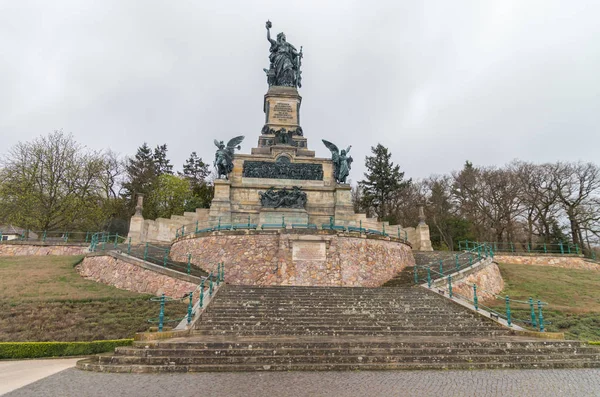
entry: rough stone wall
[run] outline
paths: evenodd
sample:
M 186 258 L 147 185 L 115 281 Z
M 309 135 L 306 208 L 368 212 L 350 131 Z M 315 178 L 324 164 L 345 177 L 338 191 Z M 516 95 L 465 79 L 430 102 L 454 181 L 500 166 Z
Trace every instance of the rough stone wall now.
M 196 285 L 190 282 L 176 279 L 143 268 L 135 264 L 118 259 L 108 255 L 102 256 L 88 256 L 75 268 L 82 277 L 101 283 L 113 286 L 117 288 L 142 293 L 146 293 L 158 296 L 164 293 L 166 296 L 179 298 L 195 290 Z
M 490 261 L 487 265 L 483 265 L 480 269 L 469 274 L 458 282 L 453 285 L 453 291 L 471 300 L 473 299 L 473 284 L 477 284 L 477 295 L 479 300 L 486 300 L 495 299 L 494 294 L 500 293 L 504 288 L 504 282 L 499 269 L 496 263 Z
M 38 244 L 31 243 L 27 244 L 18 243 L 2 243 L 0 246 L 0 256 L 35 256 L 58 255 L 80 255 L 88 253 L 88 246 L 76 245 L 66 245 L 60 244 L 61 245 Z
M 558 267 L 572 269 L 580 269 L 596 271 L 600 271 L 600 265 L 594 262 L 588 261 L 581 257 L 564 255 L 559 256 L 547 255 L 508 255 L 496 254 L 494 257 L 495 261 L 502 263 L 517 264 Z
M 415 265 L 410 246 L 390 239 L 364 238 L 345 235 L 317 233 L 312 235 L 273 232 L 227 233 L 179 239 L 171 247 L 171 257 L 175 260 L 187 259 L 187 254 L 191 252 L 193 260 L 207 270 L 216 270 L 217 263 L 221 262 L 225 263 L 225 279 L 228 283 L 242 285 L 298 285 L 321 286 L 359 286 L 374 287 L 379 286 L 391 278 L 405 267 Z M 320 246 L 325 252 L 322 260 L 294 257 L 294 244 L 314 244 L 316 252 Z

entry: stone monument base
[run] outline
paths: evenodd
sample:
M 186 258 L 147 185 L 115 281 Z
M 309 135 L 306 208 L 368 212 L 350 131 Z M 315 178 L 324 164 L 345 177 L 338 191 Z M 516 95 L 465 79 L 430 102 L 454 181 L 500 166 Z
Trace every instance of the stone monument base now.
M 186 261 L 190 253 L 193 257 L 192 264 L 197 264 L 207 271 L 216 271 L 218 263 L 223 263 L 225 267 L 225 282 L 235 285 L 288 285 L 311 286 L 366 287 L 379 287 L 408 266 L 414 266 L 415 262 L 410 246 L 398 238 L 327 230 L 293 229 L 262 230 L 226 231 L 204 233 L 199 235 L 191 234 L 178 239 L 171 245 L 170 256 L 172 260 Z

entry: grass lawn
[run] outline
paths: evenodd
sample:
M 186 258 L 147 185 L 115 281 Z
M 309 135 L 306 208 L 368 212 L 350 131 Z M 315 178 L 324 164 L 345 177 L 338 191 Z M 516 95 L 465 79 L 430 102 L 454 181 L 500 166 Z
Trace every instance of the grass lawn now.
M 79 256 L 21 256 L 19 257 L 0 257 L 0 341 L 86 341 L 108 339 L 131 338 L 135 332 L 148 330 L 149 324 L 146 319 L 158 317 L 159 303 L 149 301 L 150 296 L 122 290 L 81 278 L 73 268 L 83 258 Z M 185 303 L 173 302 L 167 305 L 166 316 L 173 318 L 180 318 L 184 316 L 187 307 Z
M 565 332 L 565 337 L 573 339 L 600 340 L 600 272 L 584 270 L 511 264 L 498 264 L 505 283 L 505 288 L 500 295 L 508 295 L 511 299 L 522 300 L 527 300 L 531 297 L 549 303 L 544 309 L 544 316 L 547 331 L 556 332 Z M 530 319 L 530 312 L 525 305 L 512 305 L 513 318 Z M 499 300 L 487 303 L 504 312 L 504 303 Z

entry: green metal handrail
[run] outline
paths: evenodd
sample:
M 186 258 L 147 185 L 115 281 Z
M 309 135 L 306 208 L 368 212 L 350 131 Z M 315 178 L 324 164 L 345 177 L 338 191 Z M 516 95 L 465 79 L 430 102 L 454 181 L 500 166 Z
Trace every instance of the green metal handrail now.
M 150 301 L 156 302 L 160 302 L 160 308 L 158 318 L 151 318 L 147 320 L 150 323 L 157 323 L 158 332 L 163 332 L 164 326 L 165 323 L 174 322 L 180 322 L 185 318 L 188 326 L 191 324 L 193 318 L 196 314 L 194 307 L 194 296 L 198 296 L 198 309 L 203 310 L 207 292 L 211 298 L 214 293 L 214 283 L 218 286 L 224 282 L 225 273 L 224 268 L 224 263 L 220 262 L 217 266 L 217 274 L 213 275 L 212 271 L 208 277 L 203 277 L 200 283 L 195 290 L 190 292 L 188 295 L 181 298 L 166 297 L 164 293 L 159 297 L 150 298 Z M 170 319 L 165 316 L 165 307 L 166 303 L 175 301 L 187 301 L 188 303 L 186 316 L 176 319 Z M 208 288 L 205 286 L 208 282 Z
M 425 265 L 414 265 L 414 281 L 417 285 L 420 281 L 419 273 L 427 273 L 427 280 L 429 287 L 434 280 L 446 277 L 451 274 L 470 267 L 485 258 L 494 258 L 494 252 L 489 245 L 484 243 L 475 246 L 464 252 L 455 254 L 452 258 L 440 259 Z
M 221 222 L 220 218 L 216 222 L 209 222 L 202 224 L 198 221 L 188 224 L 183 225 L 175 230 L 175 238 L 177 239 L 182 237 L 204 233 L 219 231 L 236 230 L 246 229 L 251 230 L 278 229 L 286 229 L 289 225 L 293 229 L 311 229 L 332 230 L 351 233 L 378 235 L 395 238 L 408 244 L 408 234 L 406 230 L 402 230 L 398 227 L 393 231 L 383 223 L 381 229 L 364 228 L 361 220 L 357 225 L 341 225 L 336 223 L 334 217 L 330 217 L 330 221 L 319 226 L 312 224 L 287 224 L 284 216 L 281 218 L 281 222 L 265 223 L 253 223 L 252 218 L 248 216 L 229 223 Z
M 95 232 L 85 231 L 72 231 L 50 230 L 45 230 L 39 231 L 27 229 L 22 232 L 18 237 L 12 240 L 4 240 L 7 241 L 25 241 L 48 242 L 65 242 L 63 243 L 71 242 L 75 243 L 79 242 L 90 243 L 91 237 Z M 0 243 L 2 243 L 2 237 L 3 235 L 0 231 Z
M 170 248 L 161 247 L 147 243 L 140 245 L 133 246 L 130 238 L 122 236 L 105 233 L 96 233 L 91 237 L 90 250 L 92 252 L 118 250 L 126 254 L 163 267 L 171 270 L 190 275 L 201 276 L 207 274 L 202 270 L 192 266 L 193 260 L 192 254 L 188 253 L 185 262 L 177 262 L 170 259 Z
M 481 289 L 474 282 L 473 287 L 473 298 L 467 297 L 456 292 L 452 285 L 452 275 L 447 275 L 447 285 L 437 286 L 442 291 L 446 291 L 451 299 L 455 298 L 459 298 L 467 302 L 471 302 L 476 312 L 482 308 L 488 311 L 492 317 L 492 315 L 506 320 L 508 326 L 511 327 L 513 322 L 519 322 L 525 325 L 529 325 L 540 332 L 545 332 L 545 326 L 543 314 L 543 307 L 549 304 L 537 299 L 537 317 L 535 303 L 532 297 L 525 301 L 512 299 L 507 295 L 503 297 L 492 292 Z M 486 293 L 496 299 L 502 300 L 504 304 L 504 313 L 496 309 L 481 304 L 478 295 L 478 291 Z M 531 320 L 527 320 L 515 318 L 511 310 L 511 305 L 520 304 L 529 305 Z M 431 287 L 430 268 L 428 268 L 428 287 Z
M 479 242 L 466 240 L 458 241 L 459 246 L 459 250 L 468 249 L 474 245 L 486 244 L 492 247 L 495 252 L 528 253 L 561 254 L 581 255 L 581 248 L 578 244 L 574 244 L 570 242 L 548 243 L 542 242 L 535 243 L 523 242 Z

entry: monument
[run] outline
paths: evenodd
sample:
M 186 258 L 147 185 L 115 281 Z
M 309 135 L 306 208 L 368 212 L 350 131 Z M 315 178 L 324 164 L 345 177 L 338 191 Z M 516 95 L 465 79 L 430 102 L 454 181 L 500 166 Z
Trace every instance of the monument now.
M 361 231 L 370 230 L 409 240 L 415 249 L 430 249 L 430 244 L 421 244 L 420 238 L 428 235 L 420 224 L 418 234 L 416 229 L 390 225 L 354 211 L 351 196 L 351 187 L 348 182 L 353 160 L 349 153 L 351 146 L 339 149 L 337 145 L 325 139 L 321 141 L 331 153 L 331 158 L 320 158 L 315 156 L 315 151 L 309 148 L 308 137 L 315 135 L 314 131 L 303 131 L 301 124 L 301 112 L 302 98 L 298 91 L 302 84 L 302 70 L 303 48 L 298 49 L 288 41 L 283 32 L 277 34 L 276 39 L 271 38 L 272 23 L 267 21 L 266 26 L 269 49 L 269 67 L 264 69 L 268 87 L 263 99 L 264 125 L 257 128 L 258 136 L 256 146 L 252 147 L 249 154 L 241 152 L 244 136 L 239 136 L 226 140 L 216 139 L 214 197 L 209 209 L 197 209 L 196 212 L 154 221 L 142 220 L 137 215 L 135 219 L 135 229 L 129 233 L 139 241 L 169 241 L 176 235 L 175 230 L 182 225 L 197 222 L 201 229 L 219 228 L 238 225 L 277 226 L 290 229 L 302 228 L 313 229 L 329 225 Z

